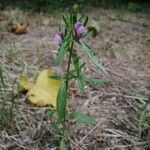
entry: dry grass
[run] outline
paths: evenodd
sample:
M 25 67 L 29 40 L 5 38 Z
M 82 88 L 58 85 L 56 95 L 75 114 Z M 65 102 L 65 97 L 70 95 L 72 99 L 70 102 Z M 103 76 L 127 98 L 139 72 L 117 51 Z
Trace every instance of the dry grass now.
M 89 149 L 99 149 L 104 150 L 115 149 L 127 150 L 125 149 L 145 150 L 150 148 L 150 131 L 145 132 L 141 132 L 139 116 L 140 111 L 150 96 L 150 75 L 150 67 L 149 38 L 150 30 L 149 21 L 145 27 L 145 23 L 148 19 L 148 16 L 144 14 L 128 14 L 125 12 L 120 12 L 109 10 L 93 10 L 88 12 L 90 19 L 94 21 L 99 28 L 99 35 L 95 38 L 88 39 L 88 43 L 94 48 L 107 70 L 112 83 L 101 85 L 85 85 L 86 93 L 84 96 L 80 96 L 77 90 L 74 86 L 71 86 L 68 108 L 71 111 L 78 111 L 90 114 L 92 116 L 98 120 L 98 124 L 95 126 L 90 126 L 74 121 L 69 121 L 67 123 L 69 135 L 68 149 L 84 150 Z M 17 36 L 7 32 L 4 27 L 8 20 L 0 21 L 0 27 L 1 31 L 0 38 L 0 65 L 3 71 L 7 85 L 7 90 L 9 91 L 13 85 L 14 81 L 19 78 L 22 73 L 27 73 L 31 76 L 36 76 L 39 71 L 45 68 L 52 68 L 56 72 L 61 74 L 65 68 L 65 61 L 62 62 L 62 66 L 54 67 L 53 62 L 58 48 L 51 42 L 54 35 L 58 30 L 58 26 L 60 18 L 58 16 L 53 14 L 49 16 L 41 14 L 34 14 L 30 12 L 24 13 L 17 10 L 13 11 L 4 11 L 1 13 L 6 15 L 10 19 L 17 20 L 28 19 L 30 22 L 30 26 L 27 34 Z M 16 107 L 14 110 L 14 117 L 10 128 L 9 128 L 0 132 L 0 149 L 5 150 L 28 150 L 35 149 L 37 150 L 50 149 L 54 150 L 58 148 L 58 137 L 52 129 L 51 126 L 52 118 L 46 117 L 44 113 L 47 108 L 42 108 L 31 106 L 25 103 L 26 98 L 22 93 L 16 101 Z M 85 71 L 89 76 L 94 76 L 104 78 L 106 78 L 101 72 L 97 70 L 84 54 L 81 54 L 83 59 L 87 64 Z M 17 85 L 15 89 L 17 93 Z

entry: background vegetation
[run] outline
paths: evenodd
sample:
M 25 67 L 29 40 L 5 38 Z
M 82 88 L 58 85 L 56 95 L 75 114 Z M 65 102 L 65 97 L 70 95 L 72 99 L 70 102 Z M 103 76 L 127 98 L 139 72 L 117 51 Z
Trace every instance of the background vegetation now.
M 33 9 L 37 11 L 41 10 L 44 11 L 48 11 L 53 10 L 57 8 L 64 8 L 69 7 L 75 4 L 77 4 L 82 7 L 83 6 L 90 6 L 99 7 L 112 8 L 127 9 L 131 11 L 136 11 L 148 9 L 150 5 L 150 1 L 148 0 L 114 0 L 116 1 L 110 0 L 54 0 L 23 0 L 0 0 L 0 5 L 1 9 L 2 9 L 6 7 L 11 6 L 16 7 L 16 6 L 22 9 Z

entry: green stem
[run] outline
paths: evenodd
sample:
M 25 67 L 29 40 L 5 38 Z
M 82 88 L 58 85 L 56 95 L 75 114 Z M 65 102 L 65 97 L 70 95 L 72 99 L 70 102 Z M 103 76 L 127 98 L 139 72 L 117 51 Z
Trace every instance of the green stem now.
M 73 47 L 74 42 L 72 42 L 71 45 L 69 52 L 69 57 L 67 69 L 66 78 L 65 85 L 66 83 L 66 92 L 68 96 L 68 88 L 69 78 L 70 80 L 69 75 L 70 67 L 71 63 L 71 59 L 72 55 Z M 65 125 L 66 115 L 64 118 L 64 121 L 63 124 L 65 130 Z
M 72 41 L 71 46 L 69 53 L 69 57 L 67 70 L 66 79 L 66 88 L 68 92 L 68 86 L 69 78 L 69 74 L 71 62 L 72 53 L 73 49 L 73 45 L 74 43 Z

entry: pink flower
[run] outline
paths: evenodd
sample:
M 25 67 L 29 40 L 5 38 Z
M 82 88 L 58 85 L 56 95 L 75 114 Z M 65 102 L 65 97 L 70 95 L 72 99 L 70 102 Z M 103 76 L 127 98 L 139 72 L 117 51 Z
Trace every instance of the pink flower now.
M 57 33 L 54 37 L 53 41 L 57 44 L 61 44 L 62 40 L 60 33 Z
M 75 25 L 75 29 L 78 36 L 80 37 L 87 32 L 87 30 L 80 21 L 77 21 Z

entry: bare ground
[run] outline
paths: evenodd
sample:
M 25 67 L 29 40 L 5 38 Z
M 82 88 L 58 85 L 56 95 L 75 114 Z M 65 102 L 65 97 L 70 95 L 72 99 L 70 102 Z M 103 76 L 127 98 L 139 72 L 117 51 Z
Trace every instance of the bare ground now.
M 85 96 L 80 96 L 77 88 L 71 85 L 68 106 L 69 111 L 78 111 L 89 114 L 98 120 L 98 124 L 95 126 L 90 126 L 74 121 L 68 121 L 67 123 L 69 135 L 68 149 L 111 150 L 124 150 L 128 149 L 141 150 L 145 150 L 150 148 L 150 131 L 148 130 L 143 134 L 140 124 L 139 114 L 142 107 L 146 102 L 150 94 L 150 23 L 148 14 L 122 12 L 113 10 L 93 10 L 85 12 L 90 16 L 90 22 L 96 26 L 99 33 L 97 37 L 87 39 L 88 44 L 95 50 L 104 66 L 107 68 L 108 76 L 106 77 L 102 72 L 97 70 L 89 59 L 84 54 L 79 51 L 82 56 L 82 60 L 87 63 L 87 67 L 85 69 L 85 73 L 90 76 L 100 77 L 111 80 L 112 83 L 100 85 L 92 85 L 88 84 L 85 86 L 86 92 Z M 53 44 L 52 39 L 55 34 L 58 30 L 58 26 L 60 22 L 60 14 L 52 14 L 48 15 L 31 13 L 32 12 L 24 13 L 17 10 L 6 11 L 0 12 L 3 15 L 9 16 L 8 19 L 18 20 L 27 19 L 30 21 L 30 25 L 27 34 L 17 36 L 7 32 L 4 27 L 8 20 L 4 20 L 0 21 L 0 27 L 1 31 L 0 38 L 0 65 L 4 71 L 8 86 L 8 89 L 12 87 L 14 80 L 19 78 L 22 72 L 27 73 L 31 76 L 36 76 L 37 72 L 46 68 L 51 68 L 61 75 L 65 70 L 66 61 L 63 61 L 61 66 L 57 67 L 52 64 L 57 52 L 57 46 Z M 5 131 L 1 131 L 0 136 L 0 149 L 5 150 L 20 150 L 25 149 L 29 150 L 33 149 L 40 150 L 58 149 L 58 137 L 52 129 L 51 126 L 52 117 L 45 118 L 45 113 L 46 108 L 35 107 L 25 103 L 26 96 L 21 94 L 16 102 L 16 109 L 14 109 L 14 118 L 10 129 Z

